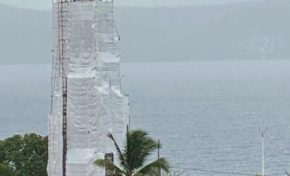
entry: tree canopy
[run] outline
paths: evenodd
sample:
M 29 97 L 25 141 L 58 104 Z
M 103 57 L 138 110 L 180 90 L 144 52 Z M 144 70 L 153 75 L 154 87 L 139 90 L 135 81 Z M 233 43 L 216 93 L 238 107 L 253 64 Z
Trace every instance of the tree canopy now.
M 0 176 L 15 176 L 16 174 L 15 173 L 8 165 L 0 164 Z
M 46 170 L 47 166 L 48 154 L 48 138 L 35 134 L 28 134 L 23 136 L 19 135 L 14 136 L 0 141 L 0 176 L 30 176 L 47 176 L 47 172 Z

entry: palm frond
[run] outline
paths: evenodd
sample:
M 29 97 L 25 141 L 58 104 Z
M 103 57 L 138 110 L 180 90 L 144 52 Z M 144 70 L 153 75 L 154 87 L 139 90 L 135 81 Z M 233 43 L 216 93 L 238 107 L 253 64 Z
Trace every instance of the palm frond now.
M 161 158 L 159 159 L 154 161 L 148 164 L 137 171 L 134 175 L 135 176 L 143 175 L 145 176 L 149 175 L 147 176 L 159 176 L 160 170 L 162 170 L 166 172 L 167 173 L 169 173 L 169 170 L 170 166 L 166 159 L 165 158 Z
M 121 160 L 121 165 L 124 166 L 126 166 L 126 161 L 122 152 L 120 148 L 112 134 L 113 133 L 109 133 L 107 136 L 113 141 L 119 157 L 120 162 Z
M 111 173 L 115 173 L 112 175 L 121 176 L 123 172 L 118 166 L 114 165 L 114 163 L 108 160 L 100 159 L 98 160 L 97 160 L 93 163 L 100 167 L 108 169 Z
M 127 146 L 126 144 L 125 149 L 123 152 L 126 160 L 131 170 L 134 170 L 141 167 L 142 166 L 149 155 L 160 146 L 157 141 L 153 140 L 152 138 L 148 136 L 148 133 L 142 130 L 132 130 L 134 131 L 130 131 L 127 135 Z

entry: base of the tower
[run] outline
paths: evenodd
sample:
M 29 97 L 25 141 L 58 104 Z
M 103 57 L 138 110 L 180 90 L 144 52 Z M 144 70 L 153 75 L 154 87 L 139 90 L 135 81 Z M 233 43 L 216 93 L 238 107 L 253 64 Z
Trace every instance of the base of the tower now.
M 67 170 L 67 176 L 105 176 L 105 169 L 99 167 L 92 163 L 98 159 L 103 159 L 105 158 L 105 154 L 101 153 L 94 153 L 94 150 L 90 149 L 76 149 L 72 151 L 68 151 Z

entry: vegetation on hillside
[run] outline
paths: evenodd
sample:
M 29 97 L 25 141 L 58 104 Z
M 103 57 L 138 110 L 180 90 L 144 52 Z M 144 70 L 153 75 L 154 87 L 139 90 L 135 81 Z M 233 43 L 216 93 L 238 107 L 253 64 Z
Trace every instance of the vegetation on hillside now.
M 47 166 L 48 154 L 48 138 L 40 136 L 36 134 L 28 134 L 23 136 L 19 135 L 14 136 L 0 141 L 0 176 L 47 176 L 47 172 L 46 170 Z

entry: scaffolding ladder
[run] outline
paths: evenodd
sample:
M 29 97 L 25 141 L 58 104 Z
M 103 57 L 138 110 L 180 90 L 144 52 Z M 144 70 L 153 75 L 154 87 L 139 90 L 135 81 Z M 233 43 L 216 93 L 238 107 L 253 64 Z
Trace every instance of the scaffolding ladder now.
M 57 4 L 58 8 L 57 13 L 58 24 L 57 22 L 58 38 L 58 56 L 59 72 L 61 75 L 61 80 L 62 86 L 61 84 L 62 92 L 62 125 L 63 145 L 62 168 L 63 172 L 62 176 L 66 176 L 66 172 L 67 152 L 67 83 L 66 66 L 65 61 L 66 63 L 65 47 L 68 40 L 68 39 L 65 38 L 65 29 L 67 20 L 65 18 L 65 13 L 68 13 L 68 11 L 65 11 L 64 4 L 70 1 L 68 0 L 58 0 Z

